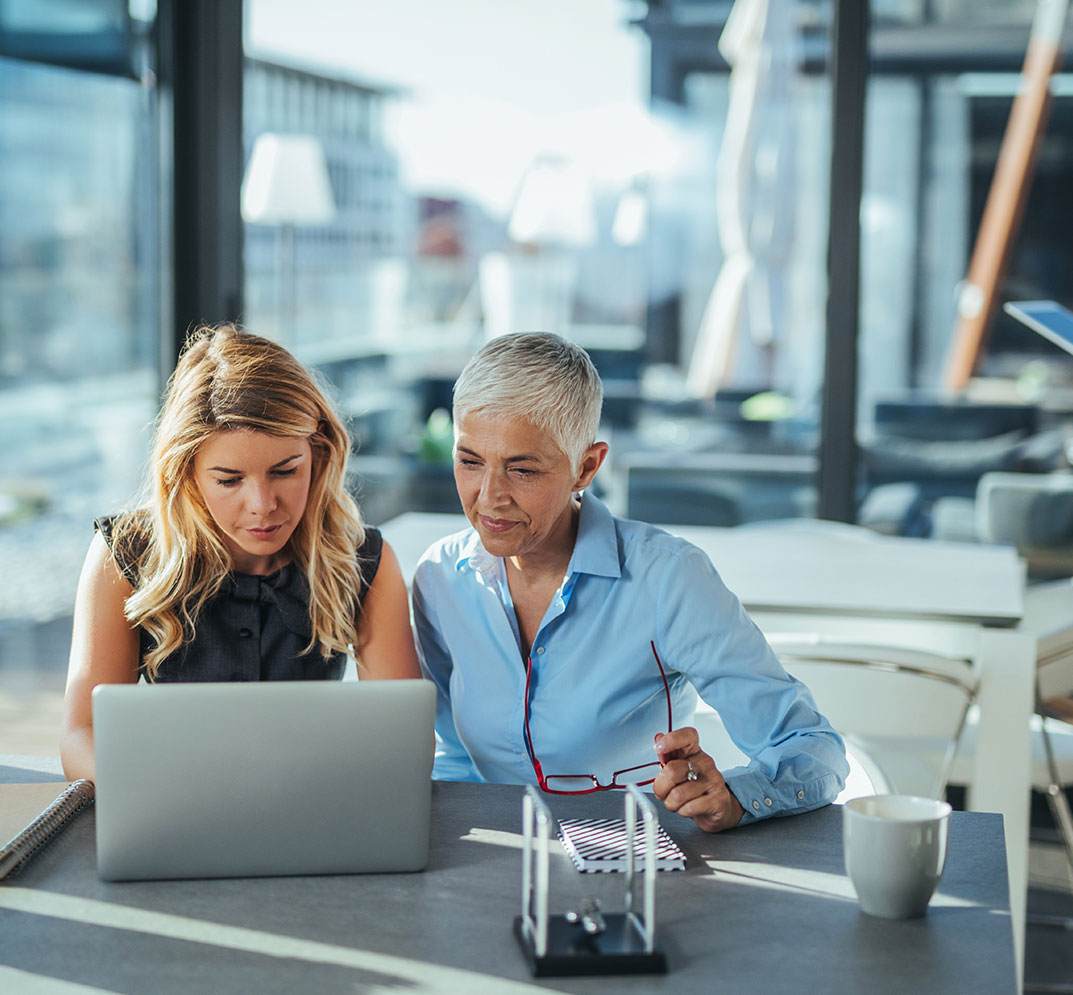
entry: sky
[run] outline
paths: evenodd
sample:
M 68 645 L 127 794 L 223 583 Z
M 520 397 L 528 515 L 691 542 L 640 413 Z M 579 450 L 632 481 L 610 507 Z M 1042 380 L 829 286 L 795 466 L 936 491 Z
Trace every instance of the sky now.
M 271 55 L 342 71 L 367 80 L 400 87 L 405 95 L 395 102 L 389 121 L 389 139 L 399 154 L 405 183 L 417 193 L 470 196 L 495 213 L 507 213 L 525 167 L 541 151 L 569 151 L 600 182 L 613 184 L 650 165 L 660 143 L 646 128 L 643 109 L 646 103 L 648 46 L 643 32 L 626 24 L 632 5 L 617 0 L 305 0 L 247 0 L 247 47 L 250 54 Z

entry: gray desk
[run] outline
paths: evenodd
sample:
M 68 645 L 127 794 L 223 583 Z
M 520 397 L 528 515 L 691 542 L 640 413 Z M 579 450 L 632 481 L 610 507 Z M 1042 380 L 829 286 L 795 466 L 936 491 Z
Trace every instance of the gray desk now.
M 95 877 L 93 817 L 83 816 L 15 878 L 0 886 L 0 989 L 17 990 L 18 981 L 58 979 L 116 992 L 342 992 L 418 991 L 498 993 L 544 990 L 579 992 L 837 991 L 842 992 L 1014 992 L 1016 985 L 1001 818 L 990 814 L 955 812 L 946 875 L 925 919 L 893 922 L 870 918 L 859 912 L 841 864 L 841 810 L 834 807 L 712 836 L 665 812 L 662 821 L 688 854 L 689 870 L 660 874 L 657 886 L 658 941 L 668 954 L 672 973 L 664 976 L 532 980 L 510 930 L 520 905 L 520 787 L 436 783 L 430 868 L 418 874 L 106 884 Z M 551 910 L 560 912 L 584 894 L 601 895 L 607 909 L 620 907 L 622 875 L 579 875 L 557 847 L 552 852 Z M 554 816 L 621 814 L 620 794 L 550 799 Z

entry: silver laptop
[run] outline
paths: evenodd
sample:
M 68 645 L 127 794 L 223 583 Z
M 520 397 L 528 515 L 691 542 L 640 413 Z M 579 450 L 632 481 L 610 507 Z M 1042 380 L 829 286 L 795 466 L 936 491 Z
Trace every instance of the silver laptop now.
M 421 870 L 428 860 L 435 686 L 424 680 L 399 681 L 101 685 L 93 693 L 96 776 L 97 873 L 106 880 L 300 875 Z

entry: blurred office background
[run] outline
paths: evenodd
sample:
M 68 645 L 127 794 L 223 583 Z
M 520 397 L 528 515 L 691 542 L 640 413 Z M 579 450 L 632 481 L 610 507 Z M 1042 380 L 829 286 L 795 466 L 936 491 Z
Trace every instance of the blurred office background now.
M 449 386 L 468 356 L 489 336 L 511 330 L 552 329 L 588 347 L 608 385 L 604 430 L 613 452 L 599 487 L 616 512 L 656 522 L 734 525 L 756 520 L 818 516 L 845 519 L 891 534 L 973 541 L 997 537 L 1023 544 L 1040 576 L 1072 573 L 1073 516 L 1061 504 L 1073 407 L 1073 359 L 1000 313 L 968 387 L 943 389 L 959 300 L 1037 7 L 1033 0 L 871 0 L 860 45 L 840 35 L 834 0 L 634 0 L 276 1 L 272 0 L 7 0 L 0 5 L 0 685 L 9 701 L 62 686 L 74 592 L 94 517 L 123 507 L 136 494 L 160 389 L 190 323 L 234 319 L 285 344 L 328 379 L 355 435 L 352 483 L 372 524 L 407 510 L 455 510 L 450 464 Z M 1073 300 L 1073 75 L 1058 75 L 1027 204 L 1000 297 Z M 980 483 L 995 471 L 1061 478 L 1046 528 L 1024 514 L 1005 536 L 981 535 Z M 837 63 L 849 130 L 832 113 Z M 838 225 L 853 238 L 829 246 Z

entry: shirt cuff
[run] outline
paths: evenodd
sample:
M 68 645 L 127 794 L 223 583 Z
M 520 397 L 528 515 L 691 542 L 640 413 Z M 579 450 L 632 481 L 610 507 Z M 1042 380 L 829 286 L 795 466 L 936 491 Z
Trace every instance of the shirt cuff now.
M 797 814 L 809 811 L 830 803 L 836 798 L 840 787 L 839 779 L 833 773 L 820 776 L 806 783 L 776 785 L 759 770 L 747 766 L 722 772 L 727 785 L 744 810 L 744 814 L 737 825 L 744 825 L 774 816 Z

